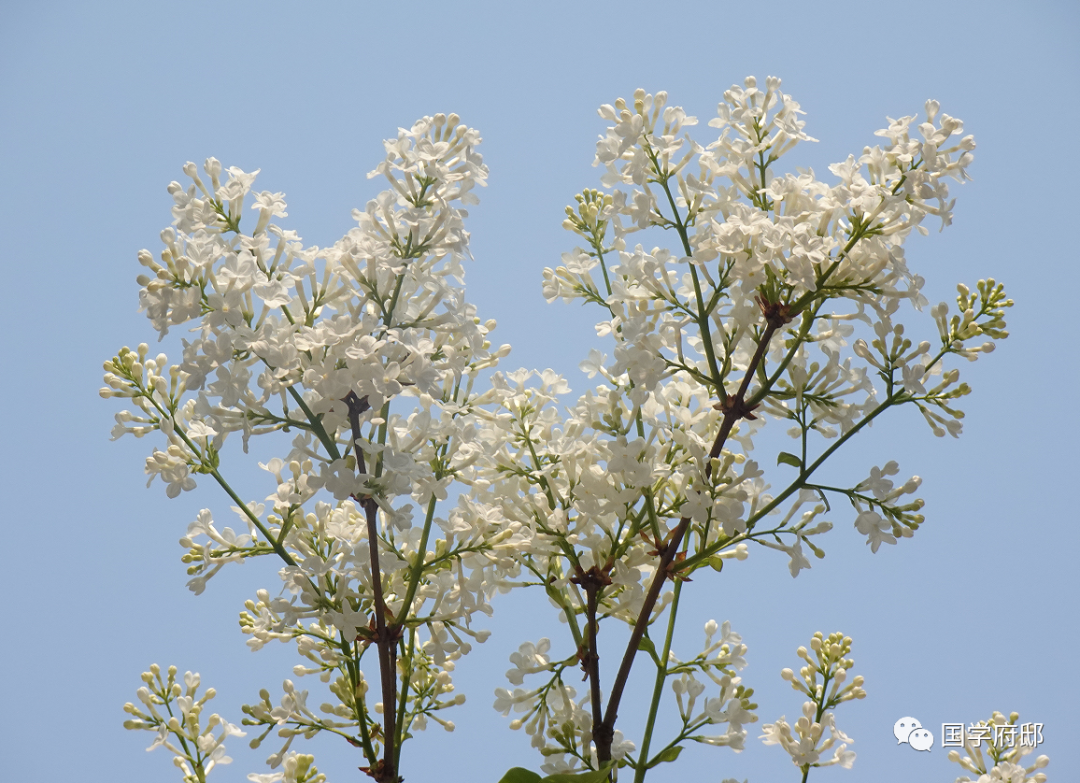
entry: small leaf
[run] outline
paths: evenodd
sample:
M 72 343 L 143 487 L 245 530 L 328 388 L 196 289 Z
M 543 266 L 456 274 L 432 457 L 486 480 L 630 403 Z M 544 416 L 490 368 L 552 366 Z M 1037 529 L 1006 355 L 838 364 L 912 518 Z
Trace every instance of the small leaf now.
M 784 464 L 790 465 L 802 469 L 802 462 L 798 457 L 790 453 L 784 452 L 780 452 L 777 457 L 777 465 Z
M 682 746 L 673 746 L 667 748 L 651 760 L 648 765 L 648 768 L 656 767 L 659 763 L 670 762 L 674 762 L 683 750 Z
M 717 555 L 714 555 L 708 559 L 708 563 L 715 571 L 720 572 L 722 571 L 724 563 L 724 559 Z
M 537 783 L 542 780 L 540 775 L 524 768 L 516 767 L 509 770 L 501 779 L 498 783 Z
M 648 652 L 655 657 L 656 653 L 654 644 L 648 637 L 644 637 L 639 641 L 637 649 L 640 651 Z

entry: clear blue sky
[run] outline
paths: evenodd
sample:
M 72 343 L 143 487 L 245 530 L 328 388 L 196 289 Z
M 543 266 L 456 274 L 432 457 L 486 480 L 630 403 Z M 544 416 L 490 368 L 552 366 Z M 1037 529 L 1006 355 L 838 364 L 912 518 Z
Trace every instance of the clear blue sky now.
M 351 226 L 350 214 L 381 187 L 363 176 L 382 158 L 381 140 L 425 113 L 454 112 L 481 131 L 491 180 L 470 220 L 475 258 L 466 285 L 482 316 L 499 319 L 498 341 L 515 345 L 507 366 L 554 367 L 584 391 L 577 364 L 594 344 L 591 311 L 542 301 L 539 272 L 576 243 L 560 227 L 563 208 L 581 188 L 599 186 L 592 145 L 604 126 L 594 109 L 640 87 L 662 90 L 705 122 L 728 86 L 750 75 L 778 75 L 807 112 L 807 131 L 822 142 L 800 148 L 797 161 L 818 171 L 871 143 L 886 117 L 914 114 L 932 97 L 977 136 L 974 182 L 958 188 L 955 226 L 909 244 L 909 265 L 926 278 L 930 301 L 951 298 L 955 283 L 994 275 L 1014 297 L 1009 338 L 996 353 L 962 370 L 973 387 L 961 440 L 937 440 L 913 412 L 871 429 L 835 469 L 855 481 L 890 458 L 924 478 L 927 524 L 911 539 L 872 555 L 841 510 L 827 542 L 828 557 L 793 581 L 781 555 L 764 551 L 694 590 L 685 611 L 685 650 L 694 652 L 705 619 L 730 620 L 750 647 L 744 681 L 757 688 L 762 722 L 797 715 L 801 701 L 778 675 L 815 630 L 848 632 L 869 697 L 838 710 L 839 725 L 855 738 L 856 768 L 813 772 L 811 781 L 951 781 L 961 772 L 938 746 L 928 754 L 895 747 L 893 721 L 910 714 L 937 731 L 942 722 L 973 722 L 1000 708 L 1043 723 L 1051 780 L 1068 778 L 1075 744 L 1075 652 L 1078 646 L 1076 335 L 1076 196 L 1080 7 L 1071 2 L 741 3 L 679 2 L 559 3 L 7 2 L 0 10 L 0 264 L 5 282 L 2 464 L 5 621 L 0 636 L 3 688 L 0 739 L 6 781 L 179 780 L 165 751 L 143 752 L 151 736 L 122 730 L 122 710 L 151 661 L 197 670 L 220 692 L 212 706 L 236 723 L 261 686 L 276 691 L 294 663 L 289 647 L 249 653 L 235 621 L 244 599 L 278 582 L 271 563 L 250 563 L 216 579 L 200 598 L 187 593 L 177 540 L 202 505 L 227 515 L 227 502 L 208 485 L 173 502 L 143 484 L 150 441 L 107 441 L 117 404 L 97 398 L 103 359 L 154 336 L 137 307 L 137 250 L 157 248 L 159 231 L 170 221 L 167 186 L 188 159 L 262 170 L 258 187 L 287 193 L 290 226 L 310 244 L 329 244 Z M 460 664 L 458 684 L 468 697 L 451 736 L 434 727 L 406 748 L 406 780 L 496 781 L 509 765 L 538 766 L 523 733 L 511 733 L 490 706 L 511 650 L 556 629 L 545 603 L 513 595 L 495 606 L 494 636 Z M 759 722 L 744 754 L 696 746 L 648 780 L 797 780 L 783 752 L 758 743 Z M 361 780 L 359 753 L 321 739 L 312 746 L 332 781 Z M 211 774 L 220 783 L 264 771 L 264 753 L 232 739 L 233 764 Z M 241 484 L 256 498 L 269 492 L 262 483 Z

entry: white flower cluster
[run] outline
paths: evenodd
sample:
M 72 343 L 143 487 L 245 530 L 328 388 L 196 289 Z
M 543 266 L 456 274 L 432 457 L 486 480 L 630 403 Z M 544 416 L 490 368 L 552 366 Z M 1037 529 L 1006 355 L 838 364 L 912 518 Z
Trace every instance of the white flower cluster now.
M 804 647 L 799 647 L 797 653 L 806 663 L 797 674 L 790 669 L 783 669 L 782 676 L 795 690 L 808 696 L 810 700 L 804 703 L 801 717 L 791 727 L 783 716 L 774 723 L 764 725 L 762 739 L 766 745 L 778 745 L 789 754 L 793 763 L 802 769 L 835 765 L 851 769 L 857 754 L 846 749 L 853 741 L 836 726 L 834 708 L 842 702 L 866 697 L 862 676 L 857 676 L 846 686 L 847 673 L 855 663 L 847 657 L 851 648 L 851 638 L 835 632 L 826 638 L 819 631 L 811 640 L 813 655 Z M 830 750 L 834 751 L 831 756 L 823 759 L 823 754 Z
M 758 707 L 751 700 L 754 690 L 741 685 L 742 679 L 733 674 L 733 670 L 745 668 L 746 645 L 742 644 L 741 636 L 731 630 L 729 621 L 719 626 L 714 619 L 705 624 L 705 646 L 701 653 L 690 661 L 680 662 L 670 651 L 667 669 L 683 725 L 676 742 L 686 738 L 708 745 L 729 747 L 737 752 L 744 749 L 746 734 L 745 724 L 757 722 L 758 716 L 752 711 Z M 705 692 L 706 685 L 693 676 L 695 671 L 705 675 L 719 687 L 719 695 L 705 700 L 699 713 L 695 711 L 696 699 Z M 716 735 L 701 735 L 694 733 L 707 725 L 727 724 L 726 732 Z M 713 641 L 719 628 L 720 639 Z
M 550 673 L 545 682 L 535 689 L 514 688 L 512 692 L 503 688 L 496 688 L 494 708 L 506 717 L 512 712 L 521 716 L 511 720 L 510 728 L 516 730 L 523 728 L 532 737 L 531 744 L 543 753 L 546 760 L 541 769 L 549 775 L 579 771 L 582 762 L 586 769 L 598 769 L 595 746 L 592 742 L 592 717 L 587 708 L 588 696 L 577 700 L 577 689 L 564 683 L 564 673 L 568 670 L 573 673 L 576 657 L 552 664 L 548 655 L 551 640 L 544 638 L 535 643 L 525 642 L 509 658 L 516 666 L 505 674 L 513 685 L 521 685 L 527 675 Z M 612 758 L 618 761 L 634 750 L 634 744 L 623 737 L 622 732 L 616 731 L 612 744 Z
M 549 654 L 552 642 L 545 638 L 536 643 L 526 642 L 509 658 L 515 666 L 505 674 L 512 685 L 522 685 L 528 676 L 543 675 L 541 684 L 534 688 L 496 689 L 495 709 L 504 715 L 519 714 L 509 724 L 514 731 L 523 728 L 532 738 L 532 745 L 543 753 L 546 759 L 543 770 L 551 775 L 578 770 L 581 763 L 586 768 L 599 769 L 588 696 L 578 699 L 576 689 L 564 683 L 564 674 L 580 662 L 576 656 L 552 663 Z M 668 749 L 657 754 L 655 763 L 674 760 L 678 753 L 671 754 L 670 748 L 687 739 L 715 746 L 727 746 L 739 751 L 743 749 L 746 731 L 743 725 L 757 721 L 752 701 L 753 689 L 745 688 L 734 671 L 745 666 L 746 647 L 727 622 L 721 627 L 711 619 L 705 626 L 705 646 L 693 660 L 679 661 L 669 650 L 667 670 L 682 720 L 680 732 Z M 633 753 L 636 745 L 616 729 L 612 742 L 611 759 L 618 761 Z M 713 681 L 719 688 L 717 696 L 700 699 L 707 687 L 694 673 Z M 727 725 L 723 734 L 703 735 L 698 733 L 707 725 Z M 651 643 L 646 647 L 654 657 L 657 653 Z
M 853 766 L 856 754 L 847 750 L 847 744 L 854 741 L 836 727 L 833 713 L 827 713 L 815 721 L 816 704 L 807 701 L 803 706 L 803 715 L 796 721 L 793 729 L 782 716 L 773 724 L 764 724 L 762 739 L 766 745 L 778 745 L 791 756 L 792 762 L 799 767 L 810 766 L 817 767 L 835 765 L 848 769 Z M 822 753 L 832 748 L 837 741 L 841 742 L 829 759 L 821 761 Z M 829 732 L 827 737 L 822 734 L 826 728 Z
M 981 281 L 976 295 L 960 285 L 957 314 L 949 318 L 945 304 L 932 309 L 940 343 L 912 342 L 899 318 L 903 302 L 923 309 L 922 278 L 908 269 L 903 243 L 931 215 L 951 223 L 948 179 L 966 180 L 975 141 L 931 99 L 923 122 L 905 116 L 877 133 L 883 142 L 830 167 L 832 184 L 807 171 L 778 174 L 777 162 L 807 136 L 798 103 L 770 76 L 763 91 L 752 78 L 726 92 L 710 125 L 719 134 L 701 144 L 687 133 L 698 119 L 643 89 L 598 111 L 609 126 L 595 147 L 604 190 L 584 190 L 567 209 L 564 225 L 583 242 L 563 255 L 563 267 L 543 270 L 543 296 L 595 303 L 604 313 L 596 334 L 612 341 L 610 356 L 594 348 L 580 368 L 601 382 L 561 413 L 567 382 L 550 372 L 497 374 L 494 381 L 501 438 L 473 495 L 515 524 L 516 555 L 567 621 L 586 678 L 593 677 L 602 622 L 615 616 L 634 628 L 607 708 L 596 703 L 598 688 L 580 702 L 579 738 L 557 740 L 565 754 L 584 746 L 585 717 L 614 728 L 620 692 L 636 650 L 650 649 L 659 682 L 670 676 L 681 716 L 692 725 L 702 686 L 666 649 L 659 655 L 646 630 L 667 611 L 673 620 L 682 581 L 707 564 L 719 571 L 752 541 L 787 554 L 793 577 L 825 553 L 815 539 L 833 527 L 827 495 L 845 495 L 856 509 L 854 523 L 872 550 L 912 535 L 922 522 L 922 500 L 900 500 L 919 489 L 918 476 L 897 487 L 888 478 L 900 469 L 891 461 L 857 486 L 839 487 L 815 483 L 812 476 L 835 451 L 891 407 L 914 404 L 937 434 L 959 434 L 962 415 L 954 401 L 971 391 L 944 362 L 953 354 L 972 361 L 1006 335 L 1002 312 L 1012 304 L 996 281 Z M 826 715 L 810 715 L 789 728 L 782 721 L 767 728 L 768 737 L 823 765 L 820 753 L 844 737 Z M 769 419 L 781 419 L 798 446 L 778 454 L 776 470 L 752 458 L 756 433 Z M 543 689 L 499 691 L 498 708 L 536 716 L 523 724 L 542 734 Z M 554 684 L 563 666 L 523 646 L 510 682 L 521 686 L 526 675 L 550 671 Z M 682 735 L 655 760 L 647 757 L 653 718 L 649 719 L 641 758 L 626 760 L 640 775 L 655 762 L 674 758 Z M 730 734 L 711 741 L 741 747 L 740 720 L 732 719 Z M 841 746 L 827 764 L 849 765 L 853 756 Z M 719 716 L 726 707 L 706 701 L 705 714 Z M 634 234 L 656 239 L 658 247 L 629 241 Z M 557 749 L 535 738 L 546 755 Z M 784 483 L 772 492 L 773 475 Z
M 229 494 L 244 526 L 238 532 L 218 524 L 205 508 L 181 540 L 196 594 L 225 564 L 271 554 L 283 560 L 281 597 L 261 590 L 240 618 L 253 650 L 271 640 L 294 641 L 305 662 L 295 673 L 320 675 L 339 699 L 326 719 L 313 717 L 295 697 L 264 713 L 251 707 L 252 723 L 305 731 L 328 729 L 356 740 L 375 764 L 378 745 L 401 742 L 432 719 L 453 728 L 433 713 L 462 701 L 449 681 L 455 660 L 488 635 L 469 627 L 474 613 L 491 614 L 489 599 L 520 567 L 508 551 L 514 534 L 497 511 L 468 496 L 444 509 L 452 482 L 477 482 L 475 463 L 487 446 L 501 438 L 496 420 L 479 407 L 494 397 L 477 392 L 478 381 L 510 348 L 492 348 L 487 337 L 495 322 L 482 322 L 460 289 L 469 236 L 463 225 L 476 188 L 486 183 L 487 170 L 476 150 L 480 135 L 451 114 L 424 118 L 386 143 L 386 157 L 369 176 L 384 178 L 391 186 L 354 215 L 357 225 L 329 248 L 305 247 L 297 234 L 276 222 L 287 215 L 283 194 L 253 191 L 256 175 L 208 159 L 200 172 L 191 162 L 183 168 L 192 184 L 171 183 L 174 225 L 163 232 L 160 258 L 141 251 L 140 302 L 161 338 L 178 325 L 190 328 L 181 363 L 170 365 L 165 354 L 150 358 L 148 345 L 122 349 L 106 366 L 104 397 L 127 397 L 138 410 L 118 413 L 114 437 L 162 432 L 167 444 L 148 458 L 145 472 L 164 481 L 169 498 L 193 489 L 199 476 L 209 476 Z M 260 466 L 273 478 L 274 491 L 262 502 L 241 500 L 221 472 L 225 443 L 233 432 L 241 435 L 245 452 L 252 435 L 291 432 L 291 448 Z M 406 715 L 395 738 L 376 733 L 360 658 L 381 643 L 391 657 L 379 664 L 399 680 Z M 284 779 L 308 780 L 302 756 Z M 244 209 L 249 202 L 257 217 L 247 226 Z M 284 764 L 286 746 L 271 762 Z
M 957 778 L 955 783 L 1045 783 L 1048 775 L 1039 771 L 1049 765 L 1049 758 L 1045 755 L 1038 756 L 1032 765 L 1026 766 L 1020 763 L 1024 757 L 1034 753 L 1034 745 L 1015 741 L 1015 727 L 1019 722 L 1019 713 L 1013 712 L 1007 717 L 1002 712 L 994 712 L 989 720 L 979 722 L 977 726 L 989 728 L 984 737 L 976 741 L 972 739 L 972 734 L 965 735 L 964 745 L 965 755 L 953 749 L 948 754 L 949 760 L 957 763 L 967 771 L 979 777 L 975 778 L 964 775 Z M 984 751 L 983 742 L 987 743 Z
M 923 520 L 923 515 L 914 513 L 923 507 L 924 503 L 920 498 L 903 505 L 895 503 L 898 498 L 915 492 L 921 484 L 921 478 L 916 476 L 894 489 L 893 482 L 885 477 L 898 474 L 898 463 L 891 461 L 881 468 L 872 467 L 870 477 L 859 484 L 848 496 L 858 513 L 855 523 L 856 530 L 867 536 L 867 543 L 873 552 L 877 551 L 881 543 L 895 544 L 898 537 L 911 537 Z
M 606 383 L 580 397 L 566 418 L 556 410 L 566 382 L 546 371 L 532 387 L 525 372 L 495 376 L 506 437 L 493 467 L 502 484 L 487 498 L 521 526 L 522 552 L 531 570 L 559 587 L 575 568 L 608 567 L 616 586 L 604 592 L 605 612 L 632 621 L 653 570 L 649 553 L 669 530 L 664 520 L 691 519 L 707 558 L 734 542 L 751 539 L 789 552 L 793 574 L 810 565 L 801 549 L 832 524 L 785 526 L 799 507 L 825 492 L 807 478 L 840 443 L 812 459 L 813 435 L 844 441 L 889 407 L 908 402 L 918 405 L 937 434 L 958 433 L 960 413 L 950 402 L 969 391 L 954 369 L 941 373 L 943 357 L 955 353 L 971 359 L 994 344 L 966 345 L 977 336 L 1004 337 L 1002 312 L 1010 303 L 993 280 L 981 285 L 978 301 L 961 286 L 962 315 L 944 323 L 944 304 L 933 310 L 941 328 L 941 349 L 932 353 L 928 341 L 913 347 L 894 317 L 903 299 L 922 307 L 921 278 L 909 272 L 901 245 L 929 214 L 949 222 L 948 178 L 965 179 L 974 144 L 959 122 L 928 101 L 918 141 L 908 135 L 915 118 L 904 117 L 878 133 L 889 142 L 830 168 L 840 181 L 828 186 L 809 173 L 774 176 L 774 164 L 800 140 L 807 140 L 798 106 L 772 77 L 761 92 L 753 79 L 727 92 L 711 125 L 722 133 L 705 147 L 683 133 L 696 119 L 643 90 L 599 111 L 611 124 L 596 150 L 610 194 L 584 191 L 564 224 L 588 243 L 564 255 L 565 266 L 544 272 L 546 297 L 597 302 L 609 314 L 597 331 L 615 340 L 613 360 L 594 349 L 581 367 Z M 801 476 L 778 497 L 769 494 L 759 463 L 749 459 L 755 431 L 769 418 L 787 419 L 801 449 L 779 460 L 798 468 Z M 874 549 L 918 528 L 920 500 L 882 518 L 882 507 L 893 509 L 892 496 L 860 511 L 856 525 Z M 678 250 L 629 248 L 628 234 L 657 228 L 676 233 Z M 738 395 L 742 406 L 719 454 L 709 454 L 729 401 Z M 784 525 L 764 535 L 757 522 L 794 494 Z M 584 605 L 572 589 L 555 601 L 572 612 Z M 862 321 L 878 338 L 848 343 Z M 943 382 L 928 391 L 923 381 L 938 372 Z M 762 340 L 769 322 L 784 339 Z
M 746 559 L 751 542 L 786 553 L 793 577 L 825 554 L 817 538 L 831 530 L 829 495 L 847 496 L 871 551 L 911 535 L 923 521 L 916 477 L 896 487 L 893 461 L 852 487 L 817 484 L 814 474 L 837 450 L 893 406 L 917 406 L 935 435 L 958 435 L 963 414 L 954 402 L 971 391 L 947 360 L 978 358 L 1006 336 L 1004 312 L 1012 303 L 993 279 L 958 288 L 956 315 L 943 303 L 930 309 L 938 340 L 913 342 L 900 316 L 900 306 L 923 309 L 922 278 L 909 270 L 902 244 L 930 216 L 952 222 L 948 180 L 964 181 L 975 144 L 960 122 L 927 101 L 924 120 L 891 118 L 880 143 L 829 167 L 832 182 L 819 181 L 812 170 L 780 175 L 775 164 L 807 135 L 800 107 L 771 76 L 762 91 L 753 77 L 725 92 L 705 143 L 688 135 L 698 120 L 644 89 L 599 110 L 608 127 L 595 148 L 604 191 L 584 190 L 563 224 L 582 241 L 542 276 L 545 298 L 586 301 L 603 308 L 597 334 L 610 341 L 609 356 L 594 348 L 580 367 L 600 383 L 566 407 L 568 383 L 552 371 L 492 372 L 509 347 L 497 348 L 460 288 L 469 237 L 463 221 L 488 173 L 475 149 L 480 137 L 454 115 L 426 117 L 385 144 L 386 158 L 369 176 L 386 178 L 390 187 L 353 215 L 357 225 L 330 248 L 308 247 L 276 221 L 287 216 L 284 194 L 252 191 L 256 175 L 209 160 L 184 166 L 191 185 L 171 184 L 174 224 L 163 232 L 160 259 L 143 250 L 140 302 L 161 337 L 180 324 L 191 329 L 176 366 L 144 344 L 107 361 L 103 396 L 129 398 L 137 410 L 118 413 L 114 437 L 161 432 L 167 442 L 147 459 L 145 472 L 174 498 L 208 475 L 228 493 L 244 527 L 223 527 L 204 509 L 181 540 L 195 593 L 227 564 L 270 554 L 282 560 L 280 594 L 260 589 L 240 617 L 250 648 L 291 640 L 303 660 L 294 675 L 318 675 L 336 698 L 316 714 L 290 680 L 276 705 L 265 690 L 244 721 L 286 739 L 257 783 L 321 781 L 309 758 L 289 750 L 293 737 L 329 731 L 362 748 L 375 781 L 396 781 L 400 745 L 432 720 L 452 731 L 441 711 L 464 701 L 451 682 L 456 660 L 488 634 L 471 627 L 475 613 L 491 614 L 492 595 L 522 584 L 542 586 L 573 639 L 561 660 L 548 639 L 521 645 L 494 706 L 530 735 L 549 773 L 631 766 L 640 782 L 648 769 L 677 758 L 685 740 L 742 749 L 757 706 L 737 675 L 747 650 L 727 623 L 708 622 L 703 653 L 682 662 L 671 649 L 679 597 L 693 574 Z M 766 742 L 781 745 L 800 767 L 853 763 L 830 709 L 863 693 L 860 678 L 845 686 L 850 638 L 818 635 L 794 686 L 810 698 L 793 727 L 782 719 L 764 727 Z M 293 434 L 289 450 L 261 464 L 275 487 L 263 501 L 242 499 L 221 473 L 225 441 L 277 432 Z M 657 672 L 643 740 L 631 743 L 615 725 L 631 665 L 647 655 Z M 619 670 L 600 676 L 601 627 L 612 617 L 632 627 Z M 770 420 L 782 420 L 795 446 L 765 461 L 751 458 L 759 430 Z M 683 723 L 675 738 L 655 751 L 655 719 L 669 681 Z M 580 666 L 590 689 L 580 696 L 563 676 Z M 257 213 L 253 227 L 240 226 L 248 201 Z M 723 734 L 699 734 L 705 725 L 724 725 Z M 465 487 L 449 507 L 453 484 Z M 705 677 L 720 689 L 708 698 Z
M 949 319 L 945 304 L 932 308 L 941 341 L 912 343 L 898 317 L 903 303 L 923 308 L 922 278 L 909 270 L 902 244 L 931 215 L 948 225 L 953 215 L 947 180 L 965 181 L 975 145 L 961 123 L 927 101 L 925 122 L 904 116 L 877 133 L 883 142 L 828 168 L 835 181 L 819 181 L 812 170 L 781 175 L 775 164 L 807 135 L 799 106 L 771 76 L 762 91 L 753 77 L 726 92 L 710 125 L 719 134 L 700 144 L 687 133 L 698 121 L 666 97 L 641 90 L 598 111 L 608 125 L 595 150 L 604 190 L 584 190 L 563 223 L 583 241 L 542 277 L 545 298 L 592 303 L 604 309 L 596 332 L 613 343 L 610 357 L 594 348 L 580 367 L 601 382 L 561 413 L 567 383 L 550 371 L 495 374 L 494 387 L 501 436 L 493 457 L 483 460 L 487 482 L 471 493 L 515 524 L 516 555 L 561 612 L 588 675 L 602 621 L 614 616 L 636 628 L 632 643 L 677 600 L 678 592 L 657 589 L 667 577 L 679 582 L 707 564 L 718 570 L 752 541 L 788 554 L 792 576 L 811 566 L 807 555 L 825 556 L 814 538 L 830 531 L 828 494 L 844 494 L 856 508 L 855 526 L 874 552 L 919 528 L 922 500 L 898 501 L 919 487 L 918 477 L 893 488 L 894 462 L 853 488 L 816 484 L 811 476 L 841 446 L 889 408 L 909 403 L 919 407 L 935 434 L 959 434 L 961 413 L 953 401 L 970 391 L 944 363 L 951 354 L 972 360 L 1005 337 L 1003 312 L 1011 304 L 996 281 L 980 281 L 977 295 L 960 285 L 959 314 Z M 785 421 L 798 447 L 779 454 L 769 477 L 783 480 L 781 492 L 770 491 L 765 466 L 751 458 L 757 431 L 771 418 Z M 666 653 L 655 662 L 663 677 L 673 676 L 677 696 L 693 704 L 698 685 L 667 663 Z M 500 709 L 529 711 L 543 699 L 543 691 L 500 692 Z M 662 247 L 630 242 L 632 234 L 670 240 Z M 514 671 L 512 680 L 542 669 L 532 664 Z M 607 717 L 614 721 L 618 700 L 607 705 Z
M 199 673 L 185 672 L 182 684 L 176 681 L 177 667 L 170 666 L 164 679 L 157 663 L 141 676 L 145 684 L 136 691 L 141 707 L 130 703 L 124 704 L 124 711 L 135 718 L 124 721 L 124 728 L 132 730 L 148 730 L 156 733 L 156 738 L 147 750 L 164 747 L 174 754 L 174 764 L 182 773 L 184 783 L 203 783 L 205 777 L 218 765 L 229 764 L 232 760 L 226 753 L 224 742 L 229 736 L 245 736 L 245 732 L 224 720 L 216 713 L 209 716 L 205 728 L 200 724 L 204 705 L 217 695 L 213 688 L 207 689 L 201 697 L 196 698 L 200 682 Z M 220 729 L 220 733 L 215 737 L 215 729 Z
M 314 764 L 314 756 L 307 754 L 298 754 L 291 751 L 285 758 L 280 772 L 264 774 L 250 773 L 246 778 L 254 783 L 325 783 L 327 777 L 318 771 Z

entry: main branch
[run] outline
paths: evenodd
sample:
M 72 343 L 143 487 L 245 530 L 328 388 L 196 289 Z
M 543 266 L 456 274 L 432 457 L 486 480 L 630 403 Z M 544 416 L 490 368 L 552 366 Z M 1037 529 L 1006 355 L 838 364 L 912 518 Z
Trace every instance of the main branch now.
M 599 656 L 597 640 L 599 625 L 597 614 L 600 595 L 604 587 L 612 583 L 609 572 L 612 565 L 610 561 L 604 569 L 593 565 L 587 572 L 577 566 L 577 572 L 569 581 L 578 585 L 586 592 L 587 632 L 587 640 L 579 649 L 579 657 L 585 676 L 590 682 L 590 698 L 593 720 L 593 736 L 598 748 L 607 747 L 609 752 L 613 734 L 607 730 L 602 719 L 602 707 L 599 673 Z
M 619 669 L 614 681 L 602 724 L 594 729 L 593 735 L 597 745 L 597 757 L 601 765 L 611 760 L 611 745 L 620 702 L 639 646 L 649 622 L 650 617 L 676 555 L 691 524 L 691 517 L 682 517 L 662 552 L 641 610 L 635 623 Z M 713 460 L 718 458 L 735 423 L 742 418 L 754 418 L 746 402 L 746 396 L 750 383 L 763 359 L 773 334 L 793 317 L 791 313 L 780 311 L 777 305 L 758 300 L 767 323 L 737 393 L 716 406 L 723 414 L 720 429 L 713 443 L 705 469 L 706 481 L 711 477 Z
M 365 512 L 367 527 L 372 585 L 374 600 L 374 641 L 378 652 L 383 702 L 383 758 L 381 762 L 366 771 L 378 783 L 397 783 L 395 738 L 396 734 L 396 649 L 401 626 L 388 627 L 386 622 L 387 612 L 382 586 L 378 547 L 378 504 L 371 495 L 353 496 Z M 359 445 L 360 435 L 360 415 L 370 407 L 366 397 L 360 398 L 351 390 L 343 401 L 347 404 L 357 471 L 360 475 L 367 473 L 362 451 Z

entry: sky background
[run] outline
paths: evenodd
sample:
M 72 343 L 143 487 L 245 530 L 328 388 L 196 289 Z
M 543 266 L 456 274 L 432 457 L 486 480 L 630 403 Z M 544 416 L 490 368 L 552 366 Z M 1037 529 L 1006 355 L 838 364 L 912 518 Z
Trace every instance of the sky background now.
M 1005 282 L 1016 303 L 1008 317 L 1011 338 L 961 374 L 973 386 L 961 439 L 935 439 L 915 411 L 902 410 L 856 439 L 829 475 L 853 484 L 889 459 L 922 478 L 927 521 L 914 538 L 870 555 L 848 509 L 835 508 L 826 557 L 793 581 L 782 554 L 756 548 L 747 562 L 687 585 L 675 651 L 695 655 L 706 619 L 730 620 L 750 648 L 743 682 L 756 688 L 760 717 L 742 754 L 696 745 L 647 779 L 797 781 L 797 772 L 781 749 L 760 744 L 760 724 L 798 716 L 801 699 L 778 675 L 816 630 L 849 633 L 868 698 L 839 707 L 838 725 L 855 739 L 855 769 L 815 771 L 811 781 L 952 781 L 961 771 L 938 744 L 926 754 L 895 743 L 893 721 L 911 715 L 939 735 L 941 722 L 975 722 L 997 709 L 1042 723 L 1051 780 L 1067 780 L 1076 740 L 1077 518 L 1073 497 L 1077 470 L 1076 197 L 1080 7 L 1072 2 L 915 2 L 902 3 L 678 3 L 516 3 L 48 2 L 0 4 L 0 264 L 7 292 L 0 313 L 6 382 L 0 385 L 5 564 L 0 571 L 9 616 L 0 629 L 0 749 L 7 781 L 179 781 L 166 751 L 143 752 L 152 735 L 122 730 L 123 712 L 151 661 L 198 671 L 220 694 L 210 706 L 235 723 L 263 686 L 278 694 L 296 659 L 289 645 L 248 652 L 235 620 L 245 598 L 280 583 L 269 559 L 226 570 L 198 598 L 187 591 L 178 540 L 201 506 L 228 517 L 227 500 L 210 482 L 174 501 L 144 486 L 143 464 L 155 439 L 108 441 L 118 402 L 100 400 L 101 364 L 121 347 L 155 339 L 137 304 L 138 249 L 159 250 L 158 234 L 171 220 L 166 186 L 189 159 L 262 170 L 255 189 L 286 192 L 290 227 L 309 244 L 329 245 L 353 225 L 350 216 L 383 186 L 364 177 L 383 157 L 381 141 L 424 114 L 455 112 L 480 131 L 491 181 L 469 219 L 475 263 L 468 265 L 467 289 L 481 316 L 500 322 L 494 340 L 515 346 L 504 367 L 556 368 L 582 393 L 588 384 L 576 366 L 597 343 L 593 310 L 542 301 L 540 271 L 577 243 L 559 226 L 575 192 L 599 185 L 593 143 L 605 128 L 595 109 L 644 86 L 699 117 L 702 140 L 724 90 L 748 76 L 777 75 L 806 112 L 807 132 L 822 141 L 798 147 L 788 166 L 811 165 L 828 182 L 827 165 L 876 142 L 873 131 L 935 98 L 978 139 L 972 183 L 951 188 L 958 199 L 952 228 L 908 243 L 908 265 L 925 278 L 929 301 L 953 300 L 955 283 L 992 276 Z M 433 727 L 405 747 L 405 780 L 495 781 L 511 766 L 539 767 L 540 759 L 490 706 L 511 653 L 523 641 L 559 633 L 552 610 L 535 596 L 513 595 L 496 602 L 492 638 L 460 663 L 456 683 L 469 702 L 452 712 L 456 733 Z M 331 781 L 363 780 L 360 753 L 328 737 L 307 744 Z M 235 763 L 211 773 L 212 782 L 244 781 L 276 746 L 251 751 L 236 737 L 228 744 Z M 243 477 L 243 455 L 233 447 L 224 463 L 249 497 L 264 498 L 274 487 Z M 634 738 L 645 696 L 637 687 L 621 709 L 624 730 Z M 908 321 L 918 334 L 935 334 L 928 311 Z M 321 684 L 300 680 L 318 706 Z

